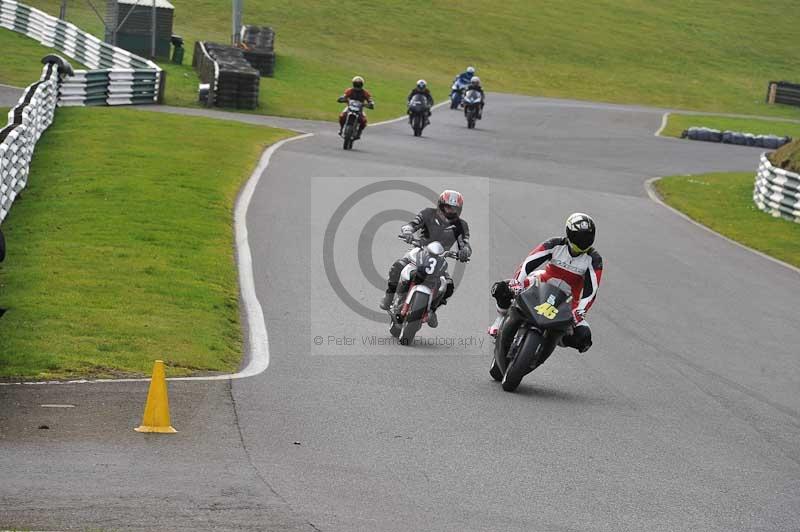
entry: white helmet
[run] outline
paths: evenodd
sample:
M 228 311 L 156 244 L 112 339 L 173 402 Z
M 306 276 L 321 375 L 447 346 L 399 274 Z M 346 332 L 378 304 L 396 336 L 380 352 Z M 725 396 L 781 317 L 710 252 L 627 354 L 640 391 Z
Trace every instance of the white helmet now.
M 481 83 L 481 81 L 479 77 L 478 76 L 474 76 L 470 81 L 470 84 L 473 86 L 479 86 Z
M 426 81 L 423 79 L 421 79 L 417 81 L 417 84 L 416 84 L 419 89 L 425 89 L 427 85 Z
M 475 68 L 472 66 L 468 66 L 466 70 L 466 72 L 470 74 L 474 74 L 475 72 Z

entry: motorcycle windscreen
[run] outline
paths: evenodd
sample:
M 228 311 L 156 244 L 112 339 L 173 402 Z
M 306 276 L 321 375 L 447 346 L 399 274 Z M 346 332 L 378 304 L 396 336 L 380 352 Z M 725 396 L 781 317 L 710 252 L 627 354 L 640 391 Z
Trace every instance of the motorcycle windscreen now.
M 521 309 L 539 328 L 565 328 L 573 324 L 572 308 L 570 304 L 571 294 L 565 292 L 562 288 L 548 283 L 532 286 L 520 293 L 517 297 L 517 303 Z
M 480 92 L 473 90 L 468 90 L 465 96 L 465 100 L 470 103 L 475 103 L 480 102 L 482 98 Z
M 410 103 L 409 101 L 409 106 L 415 109 L 422 109 L 427 108 L 427 100 L 424 95 L 420 94 L 416 94 L 412 96 Z

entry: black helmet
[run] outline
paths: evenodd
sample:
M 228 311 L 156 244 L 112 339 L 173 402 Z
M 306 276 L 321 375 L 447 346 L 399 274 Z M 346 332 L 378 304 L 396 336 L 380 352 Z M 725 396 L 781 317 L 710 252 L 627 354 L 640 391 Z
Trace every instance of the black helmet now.
M 596 228 L 595 224 L 592 218 L 586 214 L 582 213 L 573 213 L 566 219 L 566 236 L 571 250 L 578 254 L 587 252 L 592 246 L 595 240 Z

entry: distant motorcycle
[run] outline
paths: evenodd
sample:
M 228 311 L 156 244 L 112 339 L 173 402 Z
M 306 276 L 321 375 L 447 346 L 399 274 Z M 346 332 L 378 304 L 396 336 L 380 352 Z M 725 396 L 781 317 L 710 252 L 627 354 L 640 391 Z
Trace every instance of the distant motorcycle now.
M 363 112 L 364 103 L 360 101 L 351 99 L 348 102 L 345 118 L 344 125 L 342 129 L 343 147 L 344 150 L 348 150 L 352 149 L 353 144 L 357 137 Z
M 414 94 L 408 104 L 409 120 L 411 126 L 414 132 L 414 136 L 420 137 L 426 125 L 427 121 L 427 117 L 429 110 L 429 106 L 427 98 L 422 94 Z
M 468 89 L 465 94 L 463 100 L 464 111 L 467 122 L 468 129 L 474 129 L 479 112 L 481 103 L 483 99 L 483 95 L 479 91 L 472 89 Z
M 391 322 L 390 334 L 399 339 L 402 345 L 410 345 L 416 334 L 427 321 L 430 310 L 438 305 L 444 295 L 447 285 L 445 274 L 448 267 L 447 258 L 458 258 L 458 253 L 454 251 L 445 251 L 441 243 L 434 241 L 425 245 L 415 238 L 412 242 L 414 249 L 410 252 L 411 262 L 401 271 L 400 282 L 393 303 L 388 311 Z M 404 238 L 401 234 L 399 238 Z
M 464 81 L 458 76 L 451 87 L 450 100 L 451 101 L 450 108 L 453 110 L 458 108 L 461 103 L 463 96 L 464 91 L 470 82 Z
M 536 281 L 533 285 L 516 295 L 507 317 L 501 326 L 494 348 L 494 358 L 489 373 L 495 380 L 500 381 L 504 390 L 510 392 L 516 390 L 524 376 L 531 372 L 544 362 L 552 353 L 562 337 L 572 331 L 575 324 L 572 312 L 572 293 L 568 284 L 558 279 L 551 279 L 544 283 Z

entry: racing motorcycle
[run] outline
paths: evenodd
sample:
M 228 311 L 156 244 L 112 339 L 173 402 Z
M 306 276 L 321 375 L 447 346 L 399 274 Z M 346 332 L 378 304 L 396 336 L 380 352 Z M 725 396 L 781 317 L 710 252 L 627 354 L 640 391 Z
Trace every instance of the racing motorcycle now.
M 406 265 L 401 273 L 399 286 L 393 302 L 388 311 L 391 322 L 390 333 L 404 345 L 411 344 L 416 334 L 427 321 L 430 310 L 440 303 L 447 287 L 445 273 L 448 267 L 447 258 L 457 258 L 458 253 L 454 251 L 445 251 L 441 243 L 434 241 L 424 245 L 419 239 L 412 239 L 411 243 L 414 247 L 410 253 L 412 262 Z M 405 240 L 404 235 L 397 237 Z
M 489 374 L 497 381 L 501 382 L 503 389 L 510 392 L 516 390 L 524 376 L 533 371 L 548 358 L 565 335 L 571 333 L 575 324 L 572 311 L 572 293 L 568 284 L 558 279 L 551 279 L 542 283 L 537 280 L 529 287 L 516 295 L 508 314 L 502 325 L 494 346 L 494 357 Z
M 344 150 L 348 150 L 352 149 L 353 144 L 357 137 L 363 112 L 364 103 L 358 100 L 350 99 L 347 106 L 344 124 L 342 129 L 343 147 Z
M 460 77 L 457 77 L 454 82 L 451 88 L 450 99 L 451 102 L 450 107 L 453 110 L 458 108 L 462 100 L 464 90 L 468 86 L 468 82 L 463 81 Z
M 471 90 L 467 90 L 465 96 L 464 94 L 463 103 L 465 116 L 467 120 L 467 125 L 469 129 L 474 129 L 482 100 L 482 94 L 478 91 L 473 89 Z
M 409 120 L 411 126 L 414 132 L 414 136 L 420 137 L 426 125 L 429 108 L 427 98 L 422 94 L 414 94 L 408 104 Z

